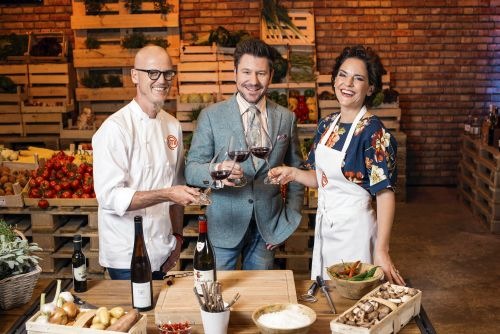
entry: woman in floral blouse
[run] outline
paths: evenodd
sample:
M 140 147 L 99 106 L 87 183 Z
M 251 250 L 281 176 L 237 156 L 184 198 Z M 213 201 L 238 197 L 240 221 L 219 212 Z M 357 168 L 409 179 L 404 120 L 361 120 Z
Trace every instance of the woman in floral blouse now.
M 340 112 L 331 114 L 320 121 L 304 170 L 286 166 L 273 168 L 269 173 L 270 177 L 276 178 L 282 184 L 294 181 L 318 189 L 318 210 L 317 214 L 311 278 L 315 279 L 318 274 L 327 279 L 326 268 L 336 263 L 358 261 L 380 265 L 387 280 L 400 284 L 405 284 L 403 278 L 393 264 L 389 254 L 389 243 L 395 208 L 396 153 L 397 147 L 395 139 L 385 128 L 380 119 L 368 112 L 365 106 L 370 106 L 373 99 L 382 88 L 382 76 L 385 71 L 379 57 L 372 49 L 360 46 L 346 47 L 336 59 L 332 75 L 332 82 L 340 107 Z M 372 197 L 376 197 L 376 213 L 371 206 Z

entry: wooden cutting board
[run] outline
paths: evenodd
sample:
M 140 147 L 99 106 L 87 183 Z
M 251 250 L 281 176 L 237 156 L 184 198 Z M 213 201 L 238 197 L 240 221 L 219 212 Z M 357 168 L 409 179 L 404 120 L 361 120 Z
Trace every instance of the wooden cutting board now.
M 231 308 L 230 325 L 240 325 L 253 324 L 252 317 L 253 311 L 263 305 L 274 303 L 297 303 L 297 299 L 293 272 L 289 270 L 267 270 L 243 271 L 217 271 L 217 278 L 222 286 L 223 301 L 229 302 L 238 291 L 241 295 L 240 299 Z M 186 321 L 197 324 L 201 324 L 201 317 L 199 305 L 193 291 L 194 283 L 193 276 L 176 278 L 172 286 L 163 285 L 155 309 L 155 323 L 176 322 Z

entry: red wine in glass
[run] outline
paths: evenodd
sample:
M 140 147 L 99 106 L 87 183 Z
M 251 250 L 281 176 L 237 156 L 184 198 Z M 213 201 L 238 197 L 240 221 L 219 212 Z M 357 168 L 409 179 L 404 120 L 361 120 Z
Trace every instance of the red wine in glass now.
M 231 159 L 235 159 L 236 162 L 240 163 L 245 161 L 249 158 L 250 154 L 250 151 L 246 150 L 248 151 L 232 151 L 228 152 L 228 154 Z
M 270 147 L 254 147 L 252 148 L 251 149 L 251 153 L 256 157 L 262 159 L 266 159 L 270 153 L 271 151 Z
M 230 173 L 231 175 L 231 170 L 216 170 L 210 172 L 211 177 L 215 180 L 223 180 L 229 177 Z

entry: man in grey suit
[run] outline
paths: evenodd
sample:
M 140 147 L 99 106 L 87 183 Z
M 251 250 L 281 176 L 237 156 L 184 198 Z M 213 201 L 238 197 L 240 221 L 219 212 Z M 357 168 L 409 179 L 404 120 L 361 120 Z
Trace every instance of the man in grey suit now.
M 236 164 L 229 179 L 235 179 L 244 175 L 249 180 L 244 187 L 235 187 L 231 181 L 225 180 L 223 189 L 213 189 L 211 194 L 212 204 L 207 207 L 208 229 L 209 237 L 214 247 L 217 269 L 228 270 L 235 269 L 240 255 L 243 270 L 273 269 L 275 247 L 282 243 L 295 231 L 301 220 L 301 208 L 303 201 L 303 187 L 296 183 L 290 183 L 285 200 L 282 199 L 279 185 L 263 184 L 269 169 L 263 160 L 250 158 L 240 164 Z M 188 154 L 185 174 L 187 183 L 194 186 L 205 187 L 207 181 L 211 180 L 208 166 L 211 159 L 223 146 L 227 146 L 231 135 L 239 136 L 243 141 L 249 126 L 250 115 L 249 108 L 255 108 L 261 129 L 269 134 L 272 144 L 272 150 L 268 159 L 271 168 L 283 164 L 299 167 L 302 161 L 300 157 L 295 114 L 265 97 L 273 74 L 274 50 L 259 39 L 249 39 L 239 43 L 234 51 L 235 79 L 238 92 L 228 100 L 214 104 L 204 109 L 198 118 L 198 124 L 193 136 L 191 147 Z

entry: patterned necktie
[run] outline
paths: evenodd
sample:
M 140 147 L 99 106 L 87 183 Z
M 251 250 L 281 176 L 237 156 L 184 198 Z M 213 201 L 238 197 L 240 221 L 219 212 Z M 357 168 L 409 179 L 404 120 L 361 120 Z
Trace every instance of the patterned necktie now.
M 261 146 L 261 114 L 259 109 L 256 106 L 252 105 L 247 109 L 248 114 L 247 119 L 247 135 L 250 142 L 250 146 Z M 259 165 L 260 159 L 252 155 L 252 159 L 255 169 Z

